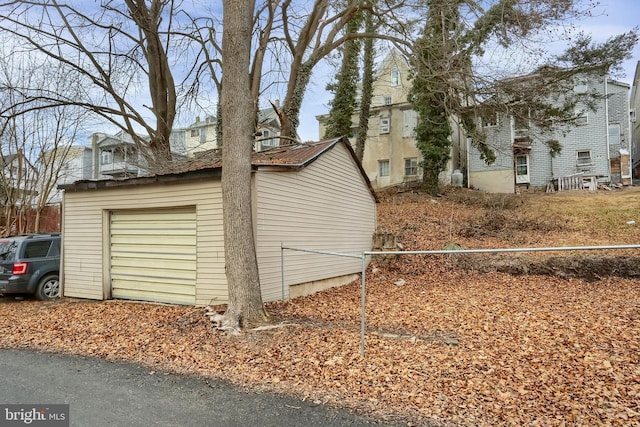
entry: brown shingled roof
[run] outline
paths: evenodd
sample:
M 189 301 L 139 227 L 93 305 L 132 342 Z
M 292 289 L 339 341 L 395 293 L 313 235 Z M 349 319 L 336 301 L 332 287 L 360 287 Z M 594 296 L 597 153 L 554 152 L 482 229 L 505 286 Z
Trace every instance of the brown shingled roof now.
M 281 146 L 258 152 L 253 153 L 251 161 L 253 167 L 268 166 L 303 167 L 312 162 L 323 153 L 342 141 L 342 138 L 294 144 Z M 156 174 L 157 175 L 176 174 L 201 170 L 206 169 L 214 169 L 222 167 L 222 153 L 220 149 L 216 149 L 200 153 L 194 157 L 183 161 L 179 163 L 174 163 L 170 169 Z
M 92 188 L 113 187 L 127 185 L 136 185 L 154 182 L 161 182 L 172 181 L 181 177 L 189 176 L 220 175 L 222 166 L 222 153 L 220 149 L 199 153 L 196 157 L 176 162 L 162 172 L 149 175 L 122 179 L 81 181 L 71 184 L 60 185 L 59 188 L 70 190 Z M 252 167 L 257 168 L 268 166 L 296 169 L 306 167 L 314 161 L 324 153 L 341 143 L 347 148 L 366 183 L 371 193 L 375 195 L 368 178 L 346 137 L 327 140 L 294 144 L 277 147 L 252 154 Z

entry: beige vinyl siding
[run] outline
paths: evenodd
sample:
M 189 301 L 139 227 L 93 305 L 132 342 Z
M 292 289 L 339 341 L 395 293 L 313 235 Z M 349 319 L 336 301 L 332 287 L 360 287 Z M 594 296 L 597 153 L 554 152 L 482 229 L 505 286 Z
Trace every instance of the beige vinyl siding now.
M 96 190 L 70 191 L 65 192 L 63 249 L 64 253 L 63 268 L 64 296 L 97 299 L 109 298 L 109 266 L 110 262 L 109 245 L 109 213 L 128 210 L 178 208 L 195 206 L 198 235 L 196 240 L 197 252 L 196 305 L 208 305 L 212 300 L 216 303 L 226 303 L 228 298 L 224 266 L 224 246 L 222 236 L 222 201 L 220 181 L 212 179 L 205 181 L 119 187 Z
M 111 265 L 110 269 L 112 297 L 117 298 L 195 305 L 196 285 L 196 217 L 195 206 L 184 209 L 171 208 L 161 210 L 111 212 L 111 232 L 110 247 Z
M 355 254 L 371 249 L 372 237 L 375 227 L 375 201 L 358 170 L 350 154 L 342 144 L 336 144 L 334 148 L 300 171 L 294 172 L 280 172 L 258 171 L 255 177 L 257 198 L 256 245 L 263 299 L 267 301 L 280 299 L 282 294 L 280 263 L 281 241 L 286 246 Z M 359 272 L 362 265 L 359 259 L 285 251 L 285 297 L 288 297 L 288 287 L 295 284 L 306 283 Z

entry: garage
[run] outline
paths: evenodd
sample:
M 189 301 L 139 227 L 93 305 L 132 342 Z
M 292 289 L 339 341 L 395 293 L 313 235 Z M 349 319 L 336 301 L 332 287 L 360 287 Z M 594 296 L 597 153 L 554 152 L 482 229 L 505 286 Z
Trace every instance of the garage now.
M 196 301 L 196 212 L 194 207 L 177 209 L 111 212 L 110 219 L 110 261 L 111 293 L 114 298 L 130 299 L 194 305 Z
M 214 150 L 204 157 L 191 159 L 165 173 L 120 179 L 79 181 L 63 186 L 61 279 L 64 296 L 102 300 L 111 298 L 203 306 L 228 304 L 229 296 L 225 267 L 226 263 L 220 154 Z M 356 253 L 371 249 L 371 237 L 375 229 L 375 197 L 368 180 L 346 138 L 279 147 L 252 155 L 252 210 L 257 260 L 263 301 L 273 301 L 301 295 L 352 281 L 362 267 L 361 259 L 348 257 L 335 258 L 311 253 L 298 253 L 288 256 L 285 264 L 282 255 L 282 244 L 305 248 Z

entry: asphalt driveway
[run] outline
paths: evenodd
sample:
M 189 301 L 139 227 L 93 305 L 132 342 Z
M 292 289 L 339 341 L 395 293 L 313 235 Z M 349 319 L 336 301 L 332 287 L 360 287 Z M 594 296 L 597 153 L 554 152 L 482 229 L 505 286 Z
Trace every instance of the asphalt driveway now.
M 346 411 L 340 411 L 309 402 L 267 394 L 246 393 L 225 383 L 165 373 L 151 372 L 147 368 L 126 363 L 116 363 L 98 359 L 16 350 L 0 349 L 0 404 L 69 404 L 71 426 L 87 427 L 152 426 L 306 426 L 371 426 L 371 422 Z

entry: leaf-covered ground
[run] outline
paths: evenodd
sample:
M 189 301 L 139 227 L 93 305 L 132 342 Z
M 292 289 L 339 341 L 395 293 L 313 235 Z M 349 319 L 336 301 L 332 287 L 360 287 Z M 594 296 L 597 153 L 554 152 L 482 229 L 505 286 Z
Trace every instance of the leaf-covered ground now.
M 360 282 L 295 300 L 267 305 L 277 328 L 246 332 L 235 338 L 215 332 L 200 308 L 115 301 L 103 302 L 68 300 L 50 303 L 0 298 L 0 347 L 15 347 L 88 355 L 114 360 L 129 360 L 147 365 L 150 372 L 167 371 L 223 378 L 247 388 L 291 394 L 306 399 L 346 407 L 382 420 L 411 425 L 580 425 L 640 425 L 640 285 L 635 279 L 606 276 L 593 280 L 471 271 L 457 268 L 455 257 L 404 256 L 371 264 L 367 284 L 365 358 L 360 357 Z M 640 191 L 632 189 L 609 193 L 518 196 L 508 199 L 481 199 L 473 192 L 456 192 L 436 199 L 412 193 L 383 195 L 378 208 L 380 230 L 398 235 L 406 249 L 439 249 L 453 242 L 464 248 L 623 244 L 639 243 L 640 216 Z M 622 251 L 619 256 L 636 256 L 636 251 Z

